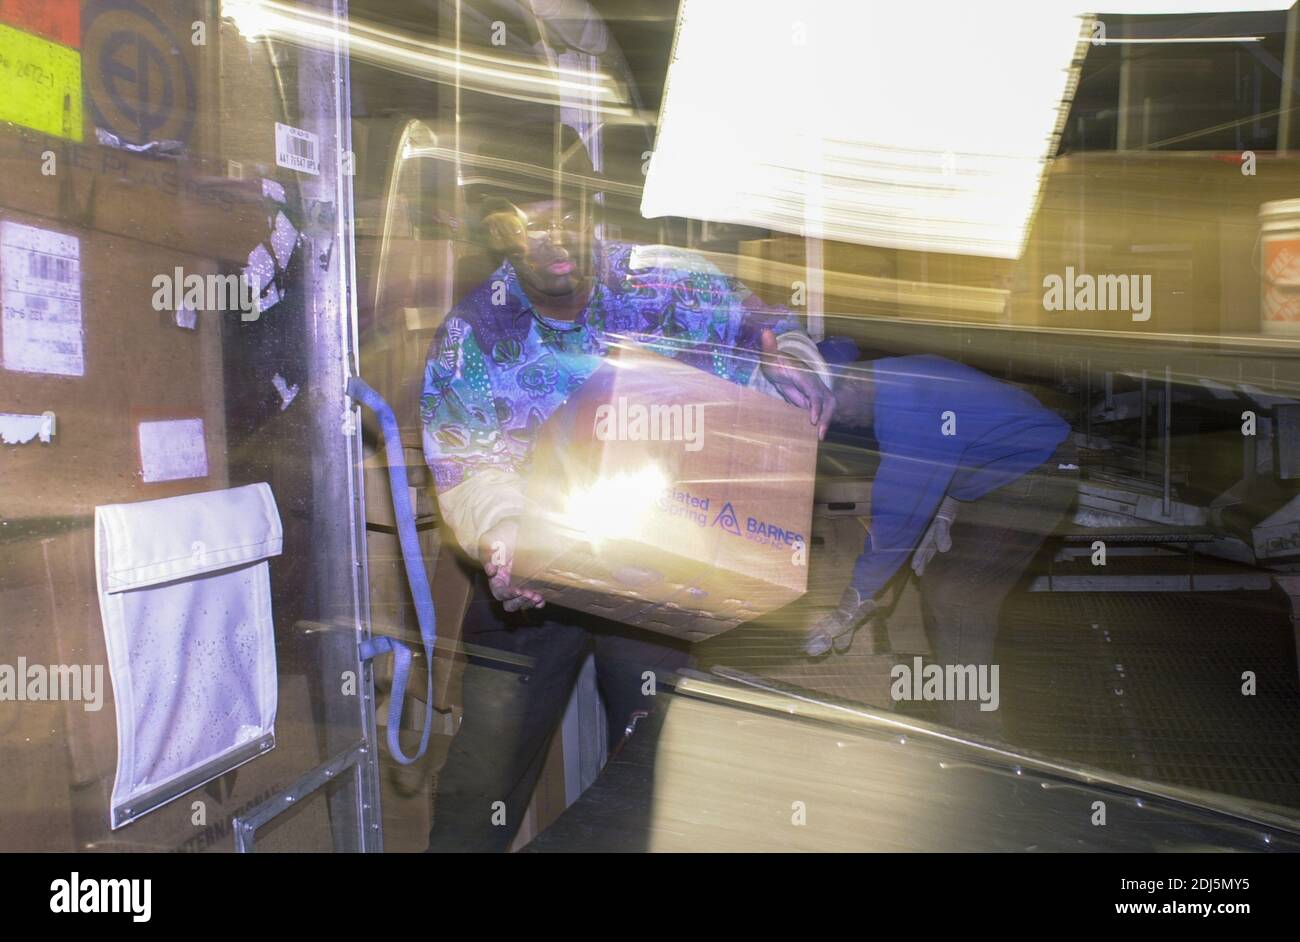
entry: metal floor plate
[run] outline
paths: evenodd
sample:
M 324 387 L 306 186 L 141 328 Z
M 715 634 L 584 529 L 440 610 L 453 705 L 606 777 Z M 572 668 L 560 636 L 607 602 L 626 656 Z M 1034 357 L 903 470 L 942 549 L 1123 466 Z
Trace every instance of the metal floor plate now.
M 1009 734 L 1022 746 L 1149 779 L 1300 808 L 1300 696 L 1293 639 L 1284 601 L 1276 593 L 1220 593 L 1015 595 L 1003 610 L 1003 630 L 999 643 Z M 1243 695 L 1243 673 L 1254 671 L 1257 686 L 1254 695 Z

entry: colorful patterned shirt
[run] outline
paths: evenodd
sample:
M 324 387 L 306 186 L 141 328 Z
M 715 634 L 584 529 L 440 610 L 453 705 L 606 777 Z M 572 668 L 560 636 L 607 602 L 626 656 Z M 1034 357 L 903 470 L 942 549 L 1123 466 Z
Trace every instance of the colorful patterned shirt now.
M 611 340 L 632 342 L 742 385 L 748 384 L 756 367 L 762 329 L 771 328 L 777 335 L 802 328 L 797 318 L 786 310 L 768 308 L 737 280 L 726 276 L 698 255 L 669 247 L 606 243 L 596 246 L 593 295 L 588 305 L 572 323 L 544 317 L 532 307 L 509 260 L 451 310 L 432 343 L 426 366 L 421 401 L 424 448 L 439 493 L 456 486 L 478 469 L 524 470 L 538 429 L 600 365 Z

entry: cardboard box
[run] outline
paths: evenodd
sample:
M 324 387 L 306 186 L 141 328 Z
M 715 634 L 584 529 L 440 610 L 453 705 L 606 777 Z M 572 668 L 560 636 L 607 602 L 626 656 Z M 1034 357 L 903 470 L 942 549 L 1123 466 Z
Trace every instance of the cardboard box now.
M 89 746 L 76 732 L 71 724 L 92 722 L 100 714 L 84 711 L 83 704 L 57 700 L 19 701 L 8 698 L 0 701 L 0 755 L 13 774 L 0 776 L 0 811 L 5 825 L 0 830 L 0 848 L 5 852 L 67 851 L 74 849 L 69 781 L 83 764 L 77 759 Z M 61 571 L 70 555 L 63 550 L 71 541 L 67 535 L 45 540 L 0 539 L 0 594 L 6 614 L 0 663 L 16 671 L 21 657 L 30 665 L 101 664 L 102 668 L 102 712 L 112 716 L 112 697 L 106 661 L 82 650 L 72 651 L 60 631 L 80 614 L 76 599 L 67 598 L 68 582 L 82 574 Z M 93 568 L 88 576 L 93 593 Z
M 294 172 L 275 166 L 275 114 L 296 102 L 296 76 L 285 106 L 261 41 L 245 41 L 207 0 L 0 0 L 0 55 L 62 45 L 54 90 L 76 87 L 56 121 L 49 93 L 10 94 L 0 122 L 0 268 L 6 306 L 0 337 L 0 413 L 53 418 L 52 440 L 0 444 L 0 595 L 7 618 L 1 663 L 94 665 L 104 667 L 103 708 L 87 712 L 79 701 L 0 703 L 0 757 L 25 773 L 0 784 L 0 848 L 7 850 L 231 850 L 233 817 L 278 792 L 326 758 L 327 744 L 355 738 L 326 724 L 338 709 L 337 671 L 321 677 L 322 629 L 288 614 L 304 608 L 301 540 L 312 498 L 285 489 L 279 497 L 287 534 L 284 560 L 273 563 L 280 689 L 276 749 L 111 834 L 108 809 L 116 761 L 115 713 L 96 589 L 91 514 L 99 504 L 135 501 L 228 487 L 227 418 L 238 433 L 238 463 L 275 482 L 282 468 L 302 469 L 303 455 L 277 443 L 278 433 L 301 422 L 311 392 L 290 355 L 253 365 L 222 350 L 225 330 L 287 336 L 265 329 L 284 309 L 242 325 L 237 313 L 202 310 L 183 318 L 153 308 L 155 276 L 234 274 L 269 233 L 281 200 L 264 176 L 284 185 L 285 211 L 301 227 Z M 327 851 L 331 846 L 326 793 L 321 791 L 258 835 L 259 848 Z M 221 114 L 233 115 L 262 149 L 254 160 L 223 145 Z M 95 130 L 109 131 L 124 144 L 178 141 L 166 156 L 101 143 Z M 270 378 L 276 367 L 305 394 L 292 411 Z M 48 251 L 6 238 L 15 228 L 37 230 Z M 239 82 L 221 80 L 223 62 Z M 252 417 L 249 402 L 267 407 Z
M 312 704 L 322 697 L 314 677 L 280 670 L 275 749 L 166 804 L 116 832 L 108 829 L 108 811 L 115 768 L 115 754 L 103 779 L 72 789 L 73 846 L 47 845 L 47 849 L 66 851 L 168 852 L 193 853 L 234 851 L 234 820 L 282 792 L 307 771 L 329 758 L 321 751 L 320 725 Z M 256 832 L 257 850 L 268 852 L 331 852 L 333 848 L 327 798 L 345 782 L 341 779 L 312 794 Z M 111 707 L 101 713 L 110 725 L 114 721 Z M 115 740 L 110 732 L 107 742 L 111 751 Z
M 100 670 L 95 700 L 0 701 L 0 756 L 22 773 L 0 777 L 0 851 L 181 850 L 233 849 L 232 818 L 285 788 L 307 770 L 323 761 L 315 703 L 322 695 L 318 680 L 295 672 L 283 635 L 278 645 L 281 668 L 276 728 L 277 746 L 271 752 L 152 812 L 121 831 L 109 831 L 109 805 L 116 764 L 116 706 L 95 585 L 93 528 L 74 526 L 40 538 L 0 540 L 0 593 L 7 615 L 0 662 L 13 667 L 21 656 L 28 665 L 83 665 Z M 328 821 L 318 795 L 303 804 L 313 806 L 292 830 L 291 850 L 330 850 Z M 279 828 L 278 824 L 263 835 L 269 839 Z M 284 634 L 301 638 L 302 628 Z M 280 830 L 283 841 L 291 831 Z
M 380 786 L 381 790 L 380 806 L 383 825 L 384 849 L 385 853 L 421 853 L 427 848 L 432 820 L 433 788 L 434 779 L 445 758 L 450 742 L 449 736 L 435 735 L 430 738 L 429 749 L 422 758 L 412 765 L 402 766 L 391 759 L 386 747 L 381 750 Z
M 25 276 L 31 253 L 10 245 L 0 255 L 0 299 L 5 309 L 0 315 L 0 413 L 27 415 L 55 414 L 54 433 L 49 443 L 37 441 L 0 447 L 0 473 L 7 485 L 0 493 L 0 519 L 7 521 L 90 516 L 99 504 L 158 498 L 227 486 L 224 386 L 220 319 L 239 315 L 199 310 L 192 330 L 178 325 L 174 313 L 154 310 L 152 279 L 180 267 L 187 273 L 206 275 L 218 271 L 210 260 L 0 209 L 0 242 L 17 232 L 62 241 L 70 263 L 59 282 Z M 202 446 L 203 459 L 184 467 L 157 458 L 142 446 L 141 425 L 151 435 L 161 429 L 170 443 Z M 51 311 L 60 302 L 62 313 L 43 322 L 21 307 Z M 60 330 L 78 339 L 69 353 L 59 353 Z M 26 283 L 32 293 L 25 301 L 14 293 Z
M 236 92 L 269 107 L 276 99 L 274 75 L 265 59 L 252 59 L 251 52 L 262 47 L 245 41 L 231 23 L 205 17 L 207 5 L 199 0 L 133 0 L 129 3 L 94 2 L 81 5 L 63 0 L 43 6 L 26 0 L 0 2 L 0 59 L 30 56 L 48 46 L 49 83 L 9 97 L 9 107 L 0 113 L 0 154 L 0 206 L 225 261 L 240 262 L 269 234 L 268 216 L 275 208 L 263 197 L 262 178 L 278 176 L 273 158 L 269 168 L 229 160 L 218 139 L 218 99 L 227 95 L 219 70 L 219 62 L 244 58 Z M 77 90 L 75 114 L 58 117 L 43 97 L 64 87 Z M 132 153 L 127 146 L 169 141 L 172 153 Z M 258 124 L 257 133 L 274 145 L 275 123 Z M 99 143 L 98 129 L 115 138 L 120 147 Z M 145 76 L 134 70 L 138 62 L 149 63 Z
M 297 178 L 296 172 L 277 166 L 276 142 L 276 122 L 301 128 L 297 115 L 299 55 L 275 49 L 272 44 L 259 40 L 247 40 L 240 35 L 237 22 L 224 18 L 220 23 L 217 49 L 214 130 L 220 156 L 239 165 L 247 175 L 274 176 L 289 185 Z
M 549 601 L 690 641 L 704 640 L 793 601 L 805 592 L 817 439 L 804 411 L 668 358 L 628 350 L 606 363 L 541 427 L 528 478 L 528 507 L 521 523 L 514 564 L 515 579 L 542 592 Z

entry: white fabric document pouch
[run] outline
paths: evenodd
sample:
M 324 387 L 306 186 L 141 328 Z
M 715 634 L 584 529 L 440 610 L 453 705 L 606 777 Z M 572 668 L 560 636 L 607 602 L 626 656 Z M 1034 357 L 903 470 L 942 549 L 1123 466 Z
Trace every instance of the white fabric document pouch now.
M 270 486 L 261 484 L 135 503 L 99 506 L 95 514 L 97 582 L 116 708 L 118 760 L 110 807 L 113 830 L 273 748 L 277 701 L 277 680 L 268 559 L 282 552 L 283 530 Z

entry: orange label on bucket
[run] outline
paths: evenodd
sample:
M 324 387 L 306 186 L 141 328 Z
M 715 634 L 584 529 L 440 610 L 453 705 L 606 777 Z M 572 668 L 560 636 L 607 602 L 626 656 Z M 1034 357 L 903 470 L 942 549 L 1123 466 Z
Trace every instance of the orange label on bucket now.
M 1261 310 L 1263 320 L 1272 323 L 1287 323 L 1300 322 L 1300 239 L 1266 239 L 1263 244 L 1263 272 L 1264 283 L 1262 287 Z
M 1272 286 L 1290 288 L 1300 288 L 1300 239 L 1266 239 L 1263 244 L 1263 272 L 1265 280 Z
M 1264 320 L 1270 322 L 1300 322 L 1300 294 L 1271 287 L 1265 290 L 1262 299 L 1262 315 Z

